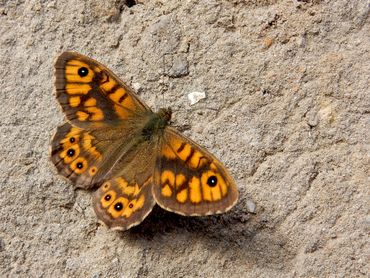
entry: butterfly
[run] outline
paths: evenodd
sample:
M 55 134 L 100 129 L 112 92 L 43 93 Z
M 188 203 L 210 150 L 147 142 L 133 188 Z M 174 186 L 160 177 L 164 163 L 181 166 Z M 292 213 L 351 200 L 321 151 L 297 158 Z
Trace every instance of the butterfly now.
M 201 216 L 226 212 L 233 207 L 238 198 L 237 186 L 223 164 L 214 156 L 196 143 L 181 134 L 169 125 L 172 113 L 171 109 L 160 109 L 156 114 L 140 99 L 134 91 L 101 63 L 75 52 L 64 52 L 57 59 L 55 65 L 56 85 L 56 97 L 59 102 L 67 120 L 63 125 L 59 126 L 51 142 L 50 154 L 52 163 L 56 166 L 57 172 L 72 182 L 78 187 L 86 189 L 97 188 L 92 199 L 95 212 L 99 221 L 114 230 L 126 230 L 142 222 L 156 204 L 166 210 L 187 216 Z

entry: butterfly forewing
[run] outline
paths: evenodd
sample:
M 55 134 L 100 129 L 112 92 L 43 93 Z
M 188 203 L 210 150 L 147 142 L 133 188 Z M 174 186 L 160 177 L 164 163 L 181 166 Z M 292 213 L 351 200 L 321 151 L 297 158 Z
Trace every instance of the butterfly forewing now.
M 149 112 L 150 110 L 135 94 L 130 87 L 125 84 L 109 70 L 103 65 L 92 59 L 77 53 L 71 52 L 65 52 L 58 57 L 55 64 L 56 76 L 56 90 L 57 98 L 68 120 L 73 124 L 82 128 L 99 128 L 109 126 L 114 126 L 128 120 Z

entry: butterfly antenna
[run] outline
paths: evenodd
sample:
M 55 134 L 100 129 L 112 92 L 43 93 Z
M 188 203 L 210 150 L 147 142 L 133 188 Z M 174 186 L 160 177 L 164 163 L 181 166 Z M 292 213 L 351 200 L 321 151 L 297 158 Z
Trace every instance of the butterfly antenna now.
M 162 62 L 162 73 L 160 78 L 161 98 L 160 108 L 165 108 L 165 100 L 164 96 L 166 91 L 167 91 L 169 86 L 168 83 L 168 73 L 166 69 L 166 55 L 171 54 L 169 53 L 164 53 L 161 58 Z M 156 96 L 156 104 L 157 102 L 157 94 Z M 156 110 L 158 110 L 158 107 L 156 107 Z

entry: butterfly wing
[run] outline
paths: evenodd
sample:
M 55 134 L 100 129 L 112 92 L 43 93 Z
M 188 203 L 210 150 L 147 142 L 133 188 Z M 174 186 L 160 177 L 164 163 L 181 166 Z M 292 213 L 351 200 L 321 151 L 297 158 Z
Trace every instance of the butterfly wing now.
M 142 127 L 153 113 L 128 86 L 103 65 L 92 59 L 74 52 L 64 52 L 58 58 L 55 65 L 56 73 L 56 95 L 69 122 L 59 127 L 51 143 L 51 159 L 60 174 L 70 180 L 78 186 L 86 188 L 91 187 L 102 181 L 110 178 L 127 160 L 126 155 L 137 143 Z
M 153 171 L 156 157 L 156 141 L 140 141 L 140 137 L 132 133 L 125 136 L 126 143 L 122 144 L 118 137 L 111 137 L 118 135 L 125 135 L 126 128 L 119 133 L 115 132 L 109 135 L 109 130 L 101 129 L 88 131 L 72 126 L 69 122 L 59 127 L 52 143 L 51 158 L 59 173 L 73 182 L 79 187 L 89 188 L 95 185 L 100 188 L 94 193 L 93 204 L 98 218 L 112 229 L 125 230 L 140 223 L 151 211 L 155 203 L 151 192 Z
M 97 215 L 98 219 L 112 229 L 121 230 L 125 230 L 140 223 L 149 213 L 152 209 L 155 203 L 152 193 L 153 170 L 156 158 L 156 149 L 157 145 L 155 141 L 144 141 L 135 150 L 128 153 L 129 159 L 117 173 L 115 173 L 113 178 L 103 183 L 95 193 L 93 199 L 94 209 Z
M 64 52 L 58 58 L 55 64 L 55 71 L 56 79 L 55 83 L 56 89 L 56 96 L 68 120 L 75 126 L 86 129 L 97 128 L 116 125 L 151 111 L 138 97 L 132 90 L 113 73 L 103 65 L 96 61 L 90 58 L 74 52 Z
M 154 184 L 152 189 L 153 195 L 157 203 L 164 209 L 175 212 L 179 214 L 192 216 L 199 215 L 207 215 L 225 212 L 231 208 L 236 203 L 238 196 L 237 186 L 232 178 L 220 161 L 211 154 L 191 140 L 185 137 L 172 128 L 166 128 L 163 137 L 160 150 L 157 159 L 154 177 Z
M 122 176 L 106 181 L 95 193 L 93 199 L 94 210 L 99 220 L 111 229 L 118 230 L 126 230 L 140 223 L 151 211 L 155 203 L 151 192 L 152 184 L 152 178 L 151 176 L 144 182 L 140 185 L 134 181 L 129 182 L 122 174 Z
M 129 163 L 133 156 L 136 149 L 138 137 L 136 127 L 121 127 L 114 129 L 107 129 L 107 128 L 92 130 L 87 130 L 76 127 L 68 123 L 66 123 L 58 128 L 52 140 L 50 153 L 51 159 L 59 174 L 65 177 L 74 183 L 77 187 L 88 188 L 92 187 L 98 183 L 115 175 L 125 163 Z

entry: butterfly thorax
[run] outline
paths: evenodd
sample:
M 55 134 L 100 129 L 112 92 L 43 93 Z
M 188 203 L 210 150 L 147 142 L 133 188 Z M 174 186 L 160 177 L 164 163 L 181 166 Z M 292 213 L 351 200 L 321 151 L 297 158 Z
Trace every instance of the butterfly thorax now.
M 153 135 L 157 135 L 158 133 L 162 133 L 165 128 L 169 123 L 171 119 L 172 112 L 171 108 L 161 108 L 157 113 L 153 113 L 152 115 L 142 130 L 142 135 L 146 141 L 151 139 Z

